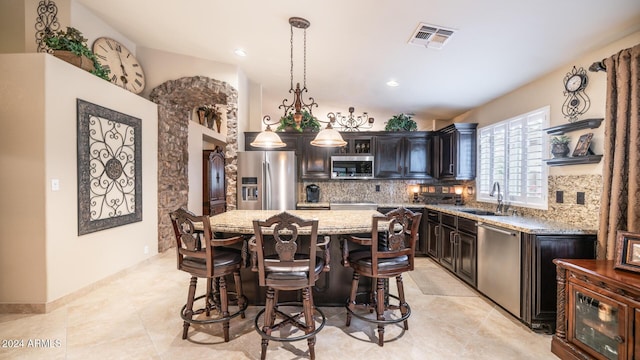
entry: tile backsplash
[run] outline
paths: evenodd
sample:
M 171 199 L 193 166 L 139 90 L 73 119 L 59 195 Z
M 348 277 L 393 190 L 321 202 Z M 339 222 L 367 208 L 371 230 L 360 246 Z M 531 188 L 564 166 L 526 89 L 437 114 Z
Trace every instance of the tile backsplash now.
M 561 175 L 559 176 L 549 176 L 548 210 L 544 210 L 516 207 L 510 207 L 517 209 L 519 215 L 550 220 L 558 220 L 588 229 L 597 229 L 598 225 L 602 187 L 602 175 Z M 408 203 L 413 202 L 413 186 L 422 182 L 416 180 L 326 180 L 322 181 L 305 181 L 298 184 L 298 200 L 303 203 L 306 199 L 305 187 L 310 184 L 317 184 L 320 188 L 320 202 L 350 202 L 367 201 L 381 204 Z M 464 190 L 463 199 L 466 206 L 475 207 L 491 210 L 495 209 L 495 204 L 475 201 L 475 195 L 468 195 Z M 453 194 L 441 194 L 440 203 L 453 203 Z M 426 194 L 420 197 L 420 202 L 433 202 L 434 198 Z M 556 191 L 563 191 L 563 203 L 556 202 Z M 578 192 L 584 193 L 584 206 L 577 203 Z M 429 184 L 436 186 L 438 194 L 442 187 L 448 187 L 456 184 Z M 465 188 L 470 185 L 475 189 L 475 181 L 459 182 Z M 380 187 L 378 192 L 375 187 Z

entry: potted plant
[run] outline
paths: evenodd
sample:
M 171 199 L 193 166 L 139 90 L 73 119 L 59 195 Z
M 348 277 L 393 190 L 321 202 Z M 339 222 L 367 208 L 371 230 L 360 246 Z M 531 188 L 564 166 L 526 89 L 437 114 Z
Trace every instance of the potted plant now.
M 570 150 L 568 144 L 571 138 L 565 135 L 560 136 L 556 136 L 551 138 L 551 143 L 552 145 L 551 152 L 554 158 L 560 158 L 565 157 L 569 154 Z
M 47 47 L 53 51 L 53 55 L 60 58 L 93 74 L 108 81 L 109 81 L 109 70 L 104 68 L 98 61 L 96 56 L 88 47 L 86 43 L 87 39 L 83 37 L 80 31 L 72 27 L 67 27 L 66 31 L 60 30 L 55 33 L 49 30 L 46 31 L 43 40 Z
M 417 131 L 417 125 L 415 121 L 411 117 L 411 115 L 407 115 L 403 113 L 395 115 L 390 119 L 386 122 L 385 131 Z
M 292 113 L 287 114 L 287 115 L 280 118 L 280 123 L 276 130 L 280 132 L 283 131 L 296 131 L 300 132 L 305 131 L 312 131 L 316 132 L 320 130 L 321 126 L 320 122 L 312 115 L 306 110 L 303 110 L 302 113 L 303 116 L 300 125 L 296 124 Z

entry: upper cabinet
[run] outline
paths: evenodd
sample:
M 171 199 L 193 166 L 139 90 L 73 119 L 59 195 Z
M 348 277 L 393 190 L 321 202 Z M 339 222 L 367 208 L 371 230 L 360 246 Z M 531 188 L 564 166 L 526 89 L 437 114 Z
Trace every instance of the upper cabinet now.
M 433 137 L 431 132 L 394 132 L 376 136 L 374 140 L 375 150 L 375 178 L 400 179 L 427 179 L 431 178 L 433 174 L 432 167 Z
M 436 174 L 438 179 L 445 180 L 471 180 L 475 178 L 476 170 L 476 132 L 477 124 L 473 123 L 456 123 L 442 129 L 437 132 L 437 144 L 433 159 L 436 166 Z
M 354 154 L 359 155 L 370 155 L 374 153 L 373 144 L 373 136 L 371 133 L 357 132 L 351 132 L 347 133 L 341 133 L 345 141 L 347 141 L 347 145 L 342 147 L 334 148 L 333 153 L 337 155 L 350 155 Z

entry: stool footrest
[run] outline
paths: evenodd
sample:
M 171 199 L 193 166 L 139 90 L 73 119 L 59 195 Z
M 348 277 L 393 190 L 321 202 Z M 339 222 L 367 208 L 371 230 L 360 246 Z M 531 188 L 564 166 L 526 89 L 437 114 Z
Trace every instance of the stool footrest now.
M 410 306 L 406 303 L 404 304 L 407 310 L 407 313 L 400 317 L 396 319 L 390 319 L 380 320 L 376 318 L 375 319 L 358 313 L 349 308 L 350 300 L 351 299 L 347 298 L 345 307 L 348 312 L 355 317 L 367 322 L 378 324 L 383 324 L 383 325 L 399 323 L 404 321 L 408 319 L 411 314 L 411 310 Z M 375 314 L 376 305 L 367 303 L 355 303 L 355 307 L 364 308 L 370 310 L 369 314 Z M 394 305 L 389 304 L 385 304 L 385 311 L 390 310 L 399 310 L 402 304 Z M 399 301 L 399 299 L 397 296 L 390 294 L 386 294 L 387 297 L 393 298 Z
M 322 319 L 319 325 L 314 331 L 300 336 L 292 337 L 280 337 L 269 335 L 264 332 L 259 324 L 259 320 L 267 309 L 262 309 L 256 316 L 254 322 L 256 331 L 265 339 L 281 342 L 292 342 L 307 339 L 314 336 L 323 328 L 326 323 L 326 317 L 322 311 L 319 308 L 313 307 L 314 313 L 318 313 Z M 285 319 L 279 323 L 274 325 L 271 329 L 276 329 L 282 325 L 289 323 L 302 330 L 306 329 L 306 325 L 299 322 L 297 320 L 302 314 L 302 312 L 295 315 L 288 315 L 276 309 L 280 306 L 290 306 L 303 307 L 302 303 L 298 302 L 277 303 L 275 312 Z
M 189 317 L 185 314 L 187 305 L 185 304 L 182 308 L 180 314 L 181 318 L 186 322 L 192 324 L 210 324 L 215 323 L 224 322 L 243 314 L 247 307 L 248 303 L 246 296 L 243 295 L 240 297 L 244 299 L 243 306 L 233 305 L 238 307 L 237 311 L 229 314 L 229 316 L 211 319 L 212 318 L 204 319 L 194 319 Z M 206 308 L 201 308 L 193 311 L 193 315 L 198 315 L 207 311 Z M 238 298 L 236 292 L 228 292 L 228 295 L 233 296 L 237 299 L 233 302 L 239 304 Z M 199 300 L 206 297 L 206 294 L 197 297 L 194 299 L 194 303 Z M 231 300 L 229 304 L 232 304 Z

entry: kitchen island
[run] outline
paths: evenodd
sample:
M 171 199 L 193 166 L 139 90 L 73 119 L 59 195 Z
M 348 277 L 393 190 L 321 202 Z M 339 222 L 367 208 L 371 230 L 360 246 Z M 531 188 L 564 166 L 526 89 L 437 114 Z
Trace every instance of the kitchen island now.
M 344 306 L 349 294 L 353 272 L 351 268 L 345 268 L 341 263 L 342 256 L 341 251 L 340 236 L 350 234 L 371 234 L 372 216 L 380 213 L 374 210 L 286 210 L 291 214 L 306 219 L 318 219 L 318 228 L 319 242 L 323 241 L 322 236 L 330 236 L 331 240 L 329 245 L 330 257 L 330 271 L 321 273 L 313 289 L 314 303 L 319 306 Z M 248 238 L 254 234 L 253 219 L 266 219 L 281 212 L 277 210 L 234 210 L 212 216 L 210 220 L 212 231 L 228 236 L 240 233 Z M 243 268 L 241 272 L 244 292 L 248 299 L 250 304 L 263 305 L 265 297 L 265 289 L 259 286 L 257 274 L 248 268 Z M 281 301 L 298 301 L 299 294 L 284 292 L 281 296 Z M 360 283 L 359 291 L 366 291 L 371 284 L 363 279 Z M 382 227 L 378 229 L 382 231 L 386 229 Z M 300 234 L 305 234 L 301 230 Z

